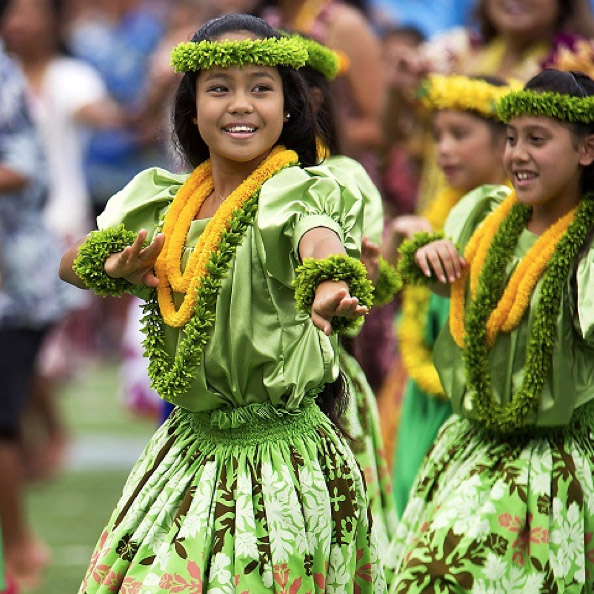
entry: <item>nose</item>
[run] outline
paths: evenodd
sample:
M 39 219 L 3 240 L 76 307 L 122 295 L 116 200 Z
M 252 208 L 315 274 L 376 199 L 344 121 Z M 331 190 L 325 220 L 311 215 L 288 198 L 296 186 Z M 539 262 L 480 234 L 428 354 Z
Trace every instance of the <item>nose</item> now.
M 248 92 L 243 89 L 237 89 L 232 93 L 228 107 L 229 113 L 249 113 L 253 112 L 253 105 L 250 97 Z
M 520 139 L 517 139 L 515 145 L 507 145 L 506 149 L 508 158 L 513 162 L 520 163 L 526 162 L 530 158 L 527 149 L 527 143 Z

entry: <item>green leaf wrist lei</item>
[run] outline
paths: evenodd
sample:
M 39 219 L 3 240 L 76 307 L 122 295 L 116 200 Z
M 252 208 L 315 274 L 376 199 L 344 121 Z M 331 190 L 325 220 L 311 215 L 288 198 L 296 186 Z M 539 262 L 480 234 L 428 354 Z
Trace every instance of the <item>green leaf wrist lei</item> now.
M 442 232 L 431 233 L 424 231 L 415 233 L 412 239 L 403 241 L 398 251 L 401 257 L 398 263 L 398 270 L 404 282 L 409 283 L 414 285 L 427 286 L 431 279 L 425 276 L 414 260 L 415 253 L 421 248 L 428 244 L 445 238 L 445 234 Z
M 402 278 L 396 268 L 387 262 L 383 257 L 378 258 L 379 270 L 379 275 L 378 280 L 374 288 L 374 295 L 373 306 L 381 306 L 391 302 L 395 296 L 402 288 Z
M 102 296 L 114 296 L 119 297 L 132 288 L 132 284 L 122 278 L 113 278 L 107 275 L 104 269 L 105 260 L 112 254 L 120 252 L 126 247 L 132 244 L 136 238 L 136 233 L 125 229 L 124 224 L 104 230 L 91 232 L 84 244 L 79 249 L 78 254 L 73 263 L 73 270 L 89 289 Z
M 360 304 L 370 308 L 373 302 L 373 286 L 366 276 L 367 272 L 361 261 L 343 254 L 337 254 L 324 259 L 306 258 L 296 271 L 296 277 L 293 283 L 295 290 L 295 298 L 298 310 L 310 315 L 316 289 L 321 282 L 329 280 L 336 281 L 345 281 L 348 285 L 351 296 L 358 298 Z M 343 317 L 333 317 L 332 322 L 333 333 L 339 333 L 357 327 L 360 322 L 360 318 L 350 319 Z
M 253 65 L 272 66 L 285 66 L 298 69 L 305 65 L 308 59 L 308 51 L 305 45 L 299 38 L 291 37 L 284 37 L 276 38 L 272 37 L 263 39 L 249 39 L 238 41 L 217 41 L 183 42 L 177 45 L 171 52 L 171 64 L 176 72 L 196 72 L 209 69 L 215 66 L 224 67 L 240 67 Z

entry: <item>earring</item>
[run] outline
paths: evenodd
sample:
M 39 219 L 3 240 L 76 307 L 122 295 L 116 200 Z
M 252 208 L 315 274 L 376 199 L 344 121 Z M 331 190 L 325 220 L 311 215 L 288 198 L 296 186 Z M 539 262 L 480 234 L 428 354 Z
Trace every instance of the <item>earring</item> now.
M 285 115 L 285 119 L 288 121 L 291 117 L 291 115 L 288 111 Z

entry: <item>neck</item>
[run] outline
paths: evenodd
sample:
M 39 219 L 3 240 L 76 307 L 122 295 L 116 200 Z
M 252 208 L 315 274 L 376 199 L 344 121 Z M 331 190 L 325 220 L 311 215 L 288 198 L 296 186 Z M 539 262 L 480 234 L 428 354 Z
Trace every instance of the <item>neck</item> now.
M 573 192 L 567 192 L 563 195 L 545 204 L 534 205 L 532 211 L 531 217 L 526 227 L 534 233 L 540 235 L 558 220 L 576 206 L 579 202 L 581 198 L 581 194 L 578 190 Z
M 214 192 L 216 196 L 223 200 L 233 192 L 264 160 L 269 153 L 248 162 L 238 162 L 211 156 L 211 166 Z
M 548 32 L 541 32 L 537 35 L 507 35 L 503 34 L 501 37 L 505 48 L 501 66 L 501 70 L 507 70 L 521 62 L 525 59 L 527 53 L 540 43 L 551 43 L 553 35 L 552 31 Z

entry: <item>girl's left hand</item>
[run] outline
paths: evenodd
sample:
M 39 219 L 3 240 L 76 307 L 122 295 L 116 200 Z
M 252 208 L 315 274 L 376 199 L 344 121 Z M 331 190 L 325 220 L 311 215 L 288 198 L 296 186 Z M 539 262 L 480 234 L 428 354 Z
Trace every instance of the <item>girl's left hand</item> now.
M 350 296 L 348 285 L 343 281 L 324 281 L 318 285 L 312 306 L 311 313 L 311 317 L 315 326 L 321 330 L 328 336 L 332 333 L 332 328 L 331 321 L 333 317 L 338 316 L 352 318 L 367 314 L 367 308 L 359 303 L 358 298 Z

